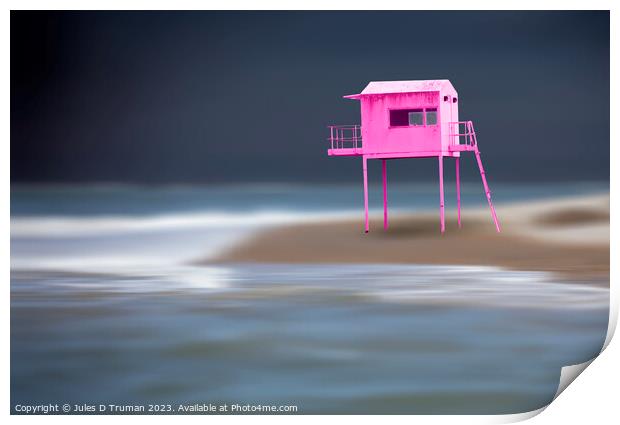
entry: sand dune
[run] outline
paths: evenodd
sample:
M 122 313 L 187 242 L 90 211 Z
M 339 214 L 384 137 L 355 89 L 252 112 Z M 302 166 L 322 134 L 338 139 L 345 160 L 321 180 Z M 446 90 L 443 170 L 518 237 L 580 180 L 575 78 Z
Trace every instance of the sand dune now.
M 490 265 L 522 270 L 538 270 L 555 272 L 573 280 L 596 282 L 605 285 L 609 285 L 609 194 L 576 198 L 548 200 L 525 203 L 499 205 L 497 209 L 503 233 L 496 233 L 488 209 L 464 210 L 462 218 L 462 229 L 457 227 L 455 215 L 448 215 L 446 233 L 440 235 L 438 213 L 393 216 L 388 231 L 383 231 L 382 216 L 371 216 L 371 229 L 369 234 L 363 234 L 362 216 L 330 222 L 312 222 L 269 229 L 208 262 L 343 263 L 397 263 L 420 264 Z

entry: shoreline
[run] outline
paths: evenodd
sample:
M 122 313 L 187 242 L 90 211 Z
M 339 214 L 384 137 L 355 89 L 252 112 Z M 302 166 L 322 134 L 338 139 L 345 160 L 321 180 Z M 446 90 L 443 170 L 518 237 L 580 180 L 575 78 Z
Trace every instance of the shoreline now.
M 496 206 L 502 229 L 501 233 L 496 233 L 488 209 L 462 210 L 462 228 L 457 228 L 456 214 L 446 214 L 446 233 L 440 234 L 438 213 L 397 214 L 391 217 L 388 230 L 383 229 L 382 215 L 370 215 L 370 233 L 363 234 L 363 213 L 356 217 L 339 218 L 329 222 L 321 221 L 282 225 L 260 231 L 213 258 L 202 260 L 198 264 L 246 263 L 331 264 L 339 263 L 348 264 L 364 263 L 493 266 L 516 270 L 544 271 L 553 273 L 564 279 L 609 285 L 609 194 L 502 204 Z

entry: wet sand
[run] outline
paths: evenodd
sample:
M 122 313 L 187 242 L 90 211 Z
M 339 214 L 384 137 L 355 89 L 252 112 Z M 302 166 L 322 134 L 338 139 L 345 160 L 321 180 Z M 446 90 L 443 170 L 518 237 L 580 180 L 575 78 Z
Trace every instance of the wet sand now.
M 445 235 L 440 234 L 438 212 L 391 216 L 388 230 L 383 229 L 382 215 L 372 216 L 368 235 L 363 232 L 363 211 L 355 218 L 297 224 L 268 229 L 212 259 L 206 260 L 201 263 L 380 263 L 470 265 L 497 266 L 511 269 L 554 272 L 569 280 L 609 285 L 609 194 L 583 197 L 500 205 L 497 210 L 502 227 L 501 234 L 495 231 L 488 209 L 464 210 L 462 216 L 462 228 L 458 228 L 455 215 L 447 214 Z

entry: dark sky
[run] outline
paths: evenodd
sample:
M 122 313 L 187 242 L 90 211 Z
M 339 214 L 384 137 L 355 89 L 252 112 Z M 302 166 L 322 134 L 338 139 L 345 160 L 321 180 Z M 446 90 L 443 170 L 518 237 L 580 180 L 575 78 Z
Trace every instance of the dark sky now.
M 485 165 L 492 181 L 548 181 L 609 180 L 609 12 L 66 12 L 11 12 L 11 178 L 13 182 L 65 182 L 102 181 L 150 183 L 259 181 L 332 182 L 361 180 L 361 158 L 327 158 L 326 125 L 359 123 L 359 103 L 340 96 L 358 92 L 371 80 L 450 79 L 460 95 L 460 118 L 474 120 Z M 429 160 L 400 160 L 391 166 L 392 176 L 400 180 L 436 180 L 436 163 Z M 473 158 L 464 163 L 465 179 L 476 178 Z

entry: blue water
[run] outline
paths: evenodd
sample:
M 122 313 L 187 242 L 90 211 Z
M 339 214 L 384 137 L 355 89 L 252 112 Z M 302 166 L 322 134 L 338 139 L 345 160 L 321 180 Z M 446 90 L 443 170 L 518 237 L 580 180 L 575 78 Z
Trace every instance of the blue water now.
M 212 211 L 242 212 L 271 211 L 317 212 L 322 211 L 350 211 L 359 212 L 363 205 L 361 184 L 339 185 L 231 184 L 197 186 L 133 186 L 129 185 L 63 186 L 14 186 L 11 191 L 11 216 L 36 215 L 124 215 L 161 214 L 182 212 L 186 213 Z M 574 182 L 561 184 L 548 183 L 530 184 L 492 184 L 494 202 L 499 203 L 609 192 L 608 182 Z M 438 184 L 419 184 L 389 183 L 390 208 L 395 210 L 416 211 L 438 207 Z M 464 207 L 478 207 L 486 205 L 486 199 L 480 182 L 462 183 L 462 203 Z M 376 210 L 382 209 L 382 188 L 371 184 L 369 189 L 370 207 Z M 455 205 L 455 187 L 446 183 L 446 205 Z
M 561 282 L 551 274 L 472 266 L 235 264 L 200 267 L 191 261 L 213 255 L 261 229 L 282 223 L 319 219 L 359 210 L 359 187 L 338 186 L 241 185 L 216 187 L 13 187 L 11 195 L 11 403 L 114 403 L 125 404 L 242 403 L 298 406 L 299 413 L 519 413 L 547 405 L 557 390 L 561 366 L 584 362 L 599 353 L 607 331 L 609 290 L 586 282 Z M 608 191 L 606 184 L 572 185 L 500 186 L 493 188 L 497 203 Z M 395 185 L 389 193 L 395 209 L 417 210 L 436 208 L 436 187 Z M 475 184 L 464 189 L 465 207 L 484 206 L 485 199 Z M 374 190 L 376 203 L 380 203 L 380 191 Z

